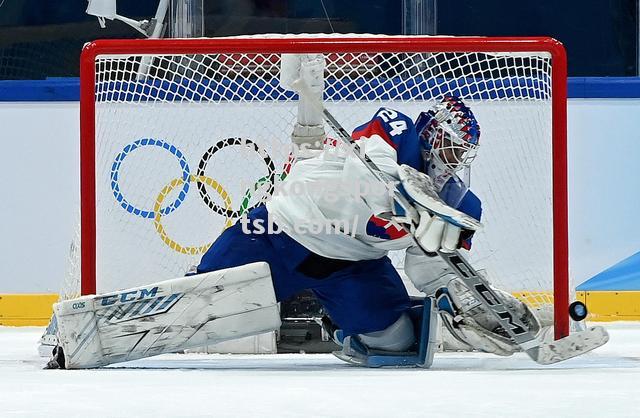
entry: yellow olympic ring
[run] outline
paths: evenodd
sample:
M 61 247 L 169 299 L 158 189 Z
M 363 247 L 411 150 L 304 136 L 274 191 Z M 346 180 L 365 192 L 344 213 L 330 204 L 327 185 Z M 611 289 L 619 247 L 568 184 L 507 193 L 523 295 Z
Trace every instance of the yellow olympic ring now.
M 161 223 L 162 214 L 160 209 L 165 198 L 175 187 L 182 186 L 185 181 L 181 178 L 176 178 L 163 188 L 159 194 L 154 205 L 154 224 L 156 229 L 164 243 L 177 252 L 185 254 L 194 255 L 205 253 L 209 248 L 213 242 L 200 246 L 184 247 L 174 241 L 169 237 Z M 208 176 L 200 175 L 189 175 L 189 183 L 195 182 L 204 183 L 211 187 L 222 197 L 227 213 L 232 212 L 232 205 L 230 197 L 224 188 L 216 181 Z M 232 219 L 228 216 L 226 216 L 225 230 L 233 224 Z

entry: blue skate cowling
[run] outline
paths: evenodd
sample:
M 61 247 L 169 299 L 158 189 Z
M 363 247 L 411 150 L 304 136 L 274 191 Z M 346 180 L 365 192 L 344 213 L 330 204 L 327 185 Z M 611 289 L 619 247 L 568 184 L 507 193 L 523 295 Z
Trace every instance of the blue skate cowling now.
M 427 297 L 411 308 L 410 315 L 415 327 L 418 338 L 411 351 L 401 352 L 377 350 L 366 347 L 357 336 L 347 336 L 342 339 L 342 350 L 333 353 L 337 358 L 352 364 L 367 367 L 416 367 L 429 368 L 433 361 L 433 357 L 437 347 L 436 337 L 438 321 L 437 307 L 433 298 Z M 336 334 L 340 335 L 339 330 Z

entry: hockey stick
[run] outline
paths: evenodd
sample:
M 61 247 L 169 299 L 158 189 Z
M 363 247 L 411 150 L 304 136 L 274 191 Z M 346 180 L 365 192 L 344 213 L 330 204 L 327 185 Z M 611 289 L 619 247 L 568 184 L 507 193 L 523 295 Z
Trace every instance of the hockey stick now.
M 608 335 L 603 327 L 592 327 L 552 342 L 546 342 L 537 337 L 502 301 L 500 297 L 457 250 L 449 253 L 438 250 L 438 254 L 464 283 L 480 303 L 486 306 L 494 317 L 515 343 L 535 361 L 540 364 L 551 364 L 574 357 L 592 350 L 608 342 Z M 342 126 L 320 101 L 316 100 L 306 84 L 302 79 L 298 79 L 291 84 L 293 88 L 312 102 L 322 113 L 324 120 L 336 133 L 341 141 L 346 145 L 353 148 L 357 157 L 367 168 L 370 173 L 392 191 L 395 202 L 408 213 L 408 220 L 416 227 L 420 217 L 411 203 L 393 184 L 386 180 L 385 175 L 371 159 L 365 154 Z M 404 230 L 412 236 L 415 243 L 425 254 L 429 253 L 420 244 L 407 227 L 403 225 Z M 432 211 L 436 215 L 440 215 L 436 212 Z

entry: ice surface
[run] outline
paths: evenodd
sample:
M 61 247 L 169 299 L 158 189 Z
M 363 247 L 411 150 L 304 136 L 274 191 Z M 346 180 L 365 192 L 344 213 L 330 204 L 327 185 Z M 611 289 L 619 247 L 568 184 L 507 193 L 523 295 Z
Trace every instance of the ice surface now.
M 592 353 L 551 366 L 539 366 L 522 354 L 507 358 L 475 353 L 437 353 L 432 369 L 364 369 L 348 365 L 329 355 L 209 355 L 202 354 L 166 355 L 96 370 L 42 370 L 45 360 L 38 357 L 36 347 L 42 328 L 0 328 L 0 417 L 339 417 L 450 417 L 454 416 L 561 417 L 640 417 L 640 322 L 606 324 L 611 334 L 610 342 Z

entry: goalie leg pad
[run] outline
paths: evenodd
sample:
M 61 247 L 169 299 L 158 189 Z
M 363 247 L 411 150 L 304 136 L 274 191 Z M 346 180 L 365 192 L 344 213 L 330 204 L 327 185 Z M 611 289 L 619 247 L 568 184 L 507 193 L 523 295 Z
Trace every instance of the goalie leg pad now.
M 57 303 L 54 308 L 58 323 L 58 341 L 63 350 L 66 368 L 90 368 L 183 350 L 270 331 L 278 328 L 281 323 L 268 263 L 260 262 L 246 265 L 157 283 L 98 296 L 92 295 Z
M 479 302 L 471 292 L 458 277 L 449 282 L 448 286 L 437 292 L 436 297 L 445 329 L 457 340 L 473 349 L 504 356 L 508 356 L 520 350 L 519 346 L 513 342 L 506 332 L 484 305 Z M 527 306 L 508 293 L 497 289 L 493 289 L 499 295 L 506 306 L 513 312 L 517 314 L 519 318 L 534 334 L 540 330 L 540 324 L 536 317 Z M 443 337 L 446 343 L 446 333 Z
M 455 349 L 465 351 L 477 350 L 502 356 L 508 356 L 519 350 L 517 346 L 507 338 L 495 333 L 491 332 L 479 325 L 473 318 L 469 317 L 465 318 L 459 315 L 452 315 L 449 307 L 441 309 L 440 313 L 445 330 L 443 336 L 443 342 L 445 349 Z M 448 297 L 440 295 L 438 300 L 439 306 L 448 305 L 450 301 L 444 302 Z

